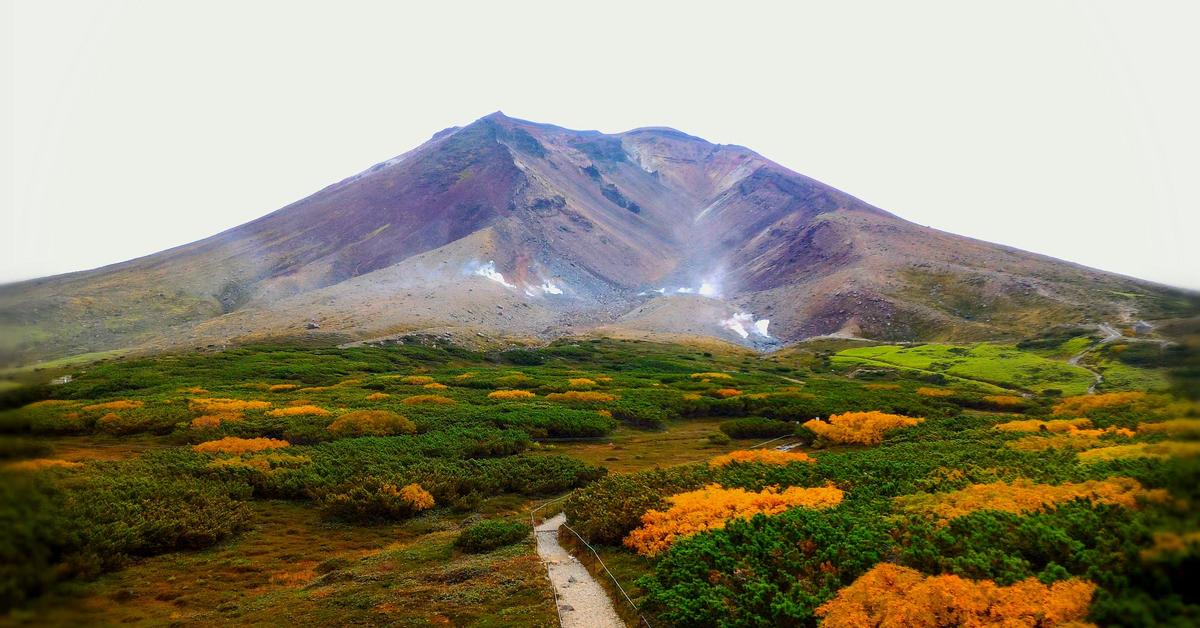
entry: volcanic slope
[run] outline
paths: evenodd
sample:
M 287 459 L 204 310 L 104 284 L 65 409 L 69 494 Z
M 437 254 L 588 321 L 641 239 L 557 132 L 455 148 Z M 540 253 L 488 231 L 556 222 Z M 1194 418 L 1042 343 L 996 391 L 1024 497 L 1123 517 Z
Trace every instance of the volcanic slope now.
M 1114 322 L 1195 314 L 1195 295 L 912 224 L 736 145 L 718 145 L 668 128 L 645 128 L 614 135 L 515 120 L 497 112 L 463 127 L 446 129 L 418 147 L 247 224 L 185 246 L 107 267 L 0 287 L 0 362 L 17 364 L 105 350 L 182 348 L 301 337 L 342 343 L 420 331 L 532 341 L 595 329 L 712 337 L 764 347 L 829 333 L 890 340 L 972 340 L 1020 336 L 1055 324 Z

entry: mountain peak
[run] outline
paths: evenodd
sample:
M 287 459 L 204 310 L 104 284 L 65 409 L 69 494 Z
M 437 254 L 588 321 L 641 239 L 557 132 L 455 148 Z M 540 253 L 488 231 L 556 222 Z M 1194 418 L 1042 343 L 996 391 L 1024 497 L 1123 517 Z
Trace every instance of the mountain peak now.
M 1017 337 L 1026 326 L 1159 317 L 1171 308 L 1195 308 L 1195 303 L 1166 288 L 914 225 L 740 147 L 713 144 L 668 126 L 642 127 L 615 135 L 518 120 L 497 110 L 462 128 L 450 127 L 419 147 L 244 225 L 182 247 L 98 270 L 0 287 L 0 316 L 21 340 L 0 348 L 0 366 L 118 348 L 178 348 L 314 335 L 338 342 L 418 330 L 546 339 L 590 329 L 707 336 L 759 347 L 827 334 L 852 334 L 878 340 L 985 339 Z

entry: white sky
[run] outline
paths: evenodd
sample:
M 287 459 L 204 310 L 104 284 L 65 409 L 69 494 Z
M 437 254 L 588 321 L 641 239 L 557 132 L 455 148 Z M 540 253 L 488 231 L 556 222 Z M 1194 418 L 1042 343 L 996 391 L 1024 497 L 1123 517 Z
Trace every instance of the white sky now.
M 444 127 L 465 124 L 498 108 L 515 117 L 611 132 L 649 125 L 671 126 L 716 142 L 740 144 L 912 221 L 1143 278 L 1200 289 L 1200 85 L 1197 81 L 1199 2 L 823 2 L 819 3 L 515 2 L 144 2 L 32 0 L 5 4 L 10 38 L 6 106 L 11 117 L 11 163 L 0 169 L 6 199 L 0 228 L 0 282 L 95 267 L 193 241 L 267 213 L 379 161 L 410 149 Z

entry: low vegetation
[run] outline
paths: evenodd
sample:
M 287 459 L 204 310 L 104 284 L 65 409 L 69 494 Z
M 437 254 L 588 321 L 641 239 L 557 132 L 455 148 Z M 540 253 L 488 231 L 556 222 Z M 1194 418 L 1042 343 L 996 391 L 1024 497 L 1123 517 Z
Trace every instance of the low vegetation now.
M 1200 554 L 1200 517 L 1190 505 L 1200 500 L 1200 409 L 1185 389 L 1086 392 L 1092 374 L 1080 375 L 1052 349 L 996 345 L 792 349 L 765 356 L 598 338 L 488 354 L 434 342 L 337 349 L 263 346 L 102 362 L 73 369 L 70 383 L 24 390 L 0 414 L 0 603 L 14 622 L 46 618 L 48 623 L 289 623 L 550 625 L 555 603 L 530 541 L 529 508 L 557 496 L 573 528 L 595 547 L 653 625 L 966 625 L 1004 620 L 1013 625 L 1184 625 L 1200 621 L 1200 605 L 1187 582 Z

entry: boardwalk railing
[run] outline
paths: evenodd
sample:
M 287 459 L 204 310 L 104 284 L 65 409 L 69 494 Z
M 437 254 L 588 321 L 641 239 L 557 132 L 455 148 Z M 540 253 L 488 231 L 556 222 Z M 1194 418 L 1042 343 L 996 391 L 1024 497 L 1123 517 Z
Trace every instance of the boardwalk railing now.
M 564 522 L 561 526 L 566 529 L 590 551 L 604 572 L 610 579 L 625 602 L 629 605 L 640 620 L 639 625 L 648 628 L 653 628 L 640 611 L 616 577 L 612 573 L 594 548 L 576 531 Z M 535 524 L 534 513 L 548 505 L 562 500 L 570 495 L 566 495 L 543 503 L 530 511 L 531 526 L 535 528 L 535 538 L 537 533 Z M 557 590 L 555 589 L 556 606 L 557 604 Z M 559 620 L 561 627 L 561 616 Z

